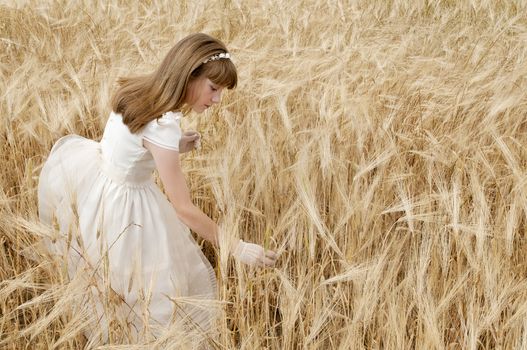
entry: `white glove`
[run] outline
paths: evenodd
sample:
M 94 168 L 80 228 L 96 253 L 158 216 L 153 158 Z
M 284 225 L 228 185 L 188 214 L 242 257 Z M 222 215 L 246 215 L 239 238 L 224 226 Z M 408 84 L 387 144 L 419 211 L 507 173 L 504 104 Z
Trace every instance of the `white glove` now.
M 266 250 L 261 246 L 256 244 L 244 242 L 243 240 L 239 240 L 232 254 L 236 260 L 248 265 L 255 266 L 273 266 L 277 258 L 277 254 L 271 250 Z

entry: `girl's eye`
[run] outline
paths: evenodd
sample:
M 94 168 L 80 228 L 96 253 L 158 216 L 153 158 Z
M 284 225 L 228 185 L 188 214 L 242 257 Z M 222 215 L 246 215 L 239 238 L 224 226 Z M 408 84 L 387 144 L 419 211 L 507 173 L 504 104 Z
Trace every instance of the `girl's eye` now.
M 212 86 L 210 86 L 211 90 L 215 92 L 215 91 L 219 90 L 218 89 Z

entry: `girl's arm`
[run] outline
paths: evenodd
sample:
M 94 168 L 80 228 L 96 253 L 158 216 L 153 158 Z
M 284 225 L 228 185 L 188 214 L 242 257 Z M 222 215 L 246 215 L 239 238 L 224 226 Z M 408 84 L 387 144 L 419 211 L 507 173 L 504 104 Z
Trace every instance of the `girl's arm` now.
M 170 150 L 157 146 L 147 140 L 143 140 L 143 144 L 152 154 L 166 193 L 176 212 L 184 224 L 195 232 L 201 237 L 218 247 L 218 236 L 219 232 L 218 225 L 192 203 L 187 185 L 181 169 L 179 155 L 178 151 Z M 277 258 L 277 254 L 270 250 L 266 250 L 261 246 L 256 244 L 244 242 L 241 239 L 228 249 L 238 261 L 251 265 L 268 266 L 273 266 Z
M 181 168 L 180 161 L 179 152 L 159 147 L 144 139 L 143 144 L 152 153 L 160 177 L 164 185 L 165 191 L 177 214 L 185 225 L 195 232 L 201 237 L 216 246 L 218 245 L 218 225 L 198 208 L 192 203 L 189 191 Z

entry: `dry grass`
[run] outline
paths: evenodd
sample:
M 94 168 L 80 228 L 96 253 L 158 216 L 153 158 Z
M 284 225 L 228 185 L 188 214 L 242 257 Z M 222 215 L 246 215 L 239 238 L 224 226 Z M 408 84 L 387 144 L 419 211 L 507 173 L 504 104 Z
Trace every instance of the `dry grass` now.
M 53 260 L 29 261 L 21 251 L 33 251 L 32 244 L 50 230 L 37 224 L 36 191 L 39 169 L 56 138 L 71 132 L 98 139 L 109 112 L 109 94 L 118 75 L 150 71 L 177 40 L 197 30 L 220 37 L 231 48 L 240 72 L 240 87 L 226 94 L 221 106 L 205 116 L 190 115 L 185 125 L 198 128 L 204 137 L 202 150 L 185 158 L 184 165 L 196 203 L 234 235 L 269 245 L 283 253 L 276 270 L 249 270 L 221 259 L 216 262 L 223 308 L 218 349 L 330 349 L 526 349 L 527 345 L 526 215 L 527 211 L 527 11 L 524 1 L 302 1 L 183 1 L 104 2 L 80 1 L 21 2 L 0 7 L 0 175 L 0 348 L 75 349 L 86 345 L 81 331 L 90 314 L 72 302 L 86 293 L 84 281 L 71 281 Z M 176 335 L 144 347 L 182 347 Z M 123 330 L 113 329 L 111 350 L 124 342 Z M 204 247 L 210 259 L 216 259 L 213 249 Z

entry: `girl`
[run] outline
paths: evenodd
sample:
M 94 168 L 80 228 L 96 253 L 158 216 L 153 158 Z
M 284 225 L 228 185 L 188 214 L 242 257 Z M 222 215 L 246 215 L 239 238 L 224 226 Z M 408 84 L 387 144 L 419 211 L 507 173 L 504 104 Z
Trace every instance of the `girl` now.
M 206 332 L 211 328 L 214 312 L 195 303 L 179 303 L 176 298 L 217 299 L 215 273 L 189 232 L 189 228 L 214 245 L 218 245 L 220 233 L 216 224 L 192 203 L 180 164 L 179 154 L 194 149 L 200 140 L 199 133 L 182 133 L 179 123 L 184 107 L 200 113 L 219 102 L 223 89 L 233 89 L 237 83 L 237 73 L 225 45 L 215 38 L 200 33 L 187 36 L 171 49 L 155 72 L 148 75 L 121 79 L 119 87 L 112 99 L 112 110 L 101 141 L 97 142 L 75 135 L 67 135 L 56 142 L 41 172 L 38 190 L 39 214 L 42 221 L 50 225 L 56 220 L 62 237 L 71 237 L 48 244 L 51 250 L 67 254 L 70 274 L 92 271 L 101 279 L 105 278 L 127 307 L 123 314 L 127 323 L 132 325 L 138 335 L 144 327 L 152 329 L 166 327 L 175 319 L 193 325 Z M 237 260 L 250 265 L 273 266 L 277 256 L 273 251 L 264 250 L 262 246 L 240 241 L 226 246 Z M 155 184 L 151 176 L 156 167 L 169 201 Z M 104 313 L 101 305 L 96 305 L 100 316 Z

